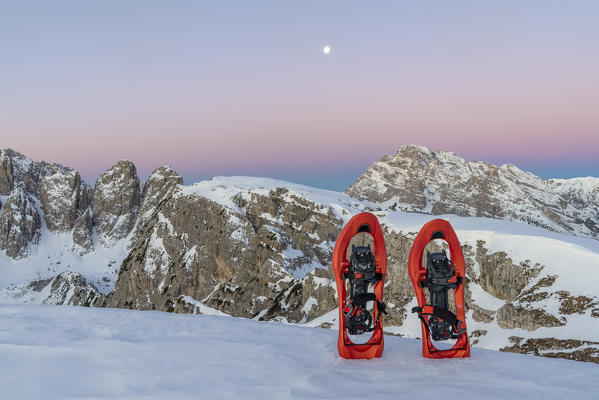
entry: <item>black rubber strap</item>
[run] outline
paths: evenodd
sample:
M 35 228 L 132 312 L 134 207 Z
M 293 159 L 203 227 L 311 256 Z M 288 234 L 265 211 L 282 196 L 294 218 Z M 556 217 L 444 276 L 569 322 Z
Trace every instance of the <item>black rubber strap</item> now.
M 422 316 L 427 315 L 434 316 L 451 324 L 454 328 L 457 333 L 461 332 L 464 329 L 461 329 L 460 324 L 461 322 L 454 313 L 446 309 L 442 308 L 426 306 L 432 308 L 432 313 L 427 313 L 423 312 L 423 307 L 415 307 L 412 309 L 412 313 L 417 312 L 419 317 L 425 326 L 427 330 L 431 333 L 428 325 L 425 318 Z
M 365 306 L 365 304 L 369 301 L 377 301 L 376 295 L 373 293 L 367 293 L 363 294 L 357 295 L 353 297 L 353 303 L 357 305 Z
M 453 289 L 455 289 L 463 283 L 463 277 L 458 276 L 456 279 L 456 282 L 447 282 L 446 281 L 444 285 L 439 285 L 435 283 L 433 283 L 433 280 L 429 279 L 424 279 L 426 280 L 419 281 L 419 286 L 423 288 L 433 287 L 438 286 L 447 286 Z
M 456 315 L 450 311 L 446 309 L 443 308 L 433 307 L 433 311 L 432 315 L 448 322 L 456 328 L 459 321 Z

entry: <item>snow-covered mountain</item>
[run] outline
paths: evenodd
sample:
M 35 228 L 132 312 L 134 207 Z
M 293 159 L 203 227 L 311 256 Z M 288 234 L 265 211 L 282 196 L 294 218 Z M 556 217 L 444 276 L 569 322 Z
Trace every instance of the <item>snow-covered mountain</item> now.
M 167 167 L 158 168 L 142 186 L 131 163 L 120 161 L 99 178 L 93 190 L 78 179 L 78 185 L 68 185 L 69 179 L 55 179 L 55 185 L 72 197 L 85 192 L 87 201 L 60 202 L 61 196 L 42 198 L 35 179 L 48 180 L 39 167 L 24 172 L 18 164 L 36 165 L 33 161 L 25 162 L 14 151 L 1 154 L 12 161 L 12 177 L 30 174 L 29 185 L 15 177 L 4 188 L 0 224 L 8 226 L 13 235 L 0 237 L 10 247 L 11 237 L 22 237 L 18 243 L 27 243 L 26 252 L 0 252 L 0 302 L 65 304 L 195 313 L 217 310 L 227 315 L 332 328 L 336 328 L 337 304 L 334 281 L 329 266 L 335 239 L 346 221 L 357 212 L 374 209 L 385 229 L 389 261 L 385 298 L 389 305 L 389 315 L 385 319 L 386 332 L 411 337 L 420 336 L 419 319 L 409 312 L 415 301 L 407 273 L 408 250 L 416 233 L 432 216 L 381 207 L 381 203 L 357 199 L 348 195 L 265 178 L 221 177 L 183 187 L 179 174 Z M 599 265 L 599 240 L 563 234 L 516 222 L 444 215 L 454 226 L 463 245 L 468 268 L 466 298 L 468 324 L 473 346 L 588 361 L 599 362 L 599 304 L 595 279 Z M 6 221 L 6 215 L 16 221 L 31 221 L 36 213 L 41 221 L 35 230 L 36 241 L 28 240 L 31 231 Z M 84 246 L 75 241 L 79 218 L 86 219 L 84 234 L 90 241 Z M 49 224 L 45 209 L 55 213 L 61 229 Z M 18 207 L 13 199 L 27 196 L 29 208 Z M 75 217 L 61 219 L 59 209 Z M 65 168 L 38 163 L 53 171 Z
M 508 164 L 499 167 L 486 162 L 468 162 L 451 152 L 441 151 L 434 152 L 427 148 L 414 145 L 399 147 L 395 154 L 385 156 L 379 161 L 372 164 L 345 192 L 360 199 L 381 203 L 381 207 L 428 213 L 436 215 L 449 214 L 465 216 L 494 218 L 522 222 L 560 232 L 599 239 L 599 178 L 550 179 L 546 180 Z
M 0 305 L 0 389 L 0 397 L 8 399 L 161 399 L 321 399 L 341 398 L 346 399 L 436 399 L 440 397 L 484 399 L 594 399 L 599 391 L 596 365 L 558 359 L 544 359 L 527 355 L 511 354 L 474 348 L 470 359 L 429 360 L 422 358 L 420 340 L 386 336 L 383 358 L 371 360 L 343 360 L 336 353 L 337 333 L 331 330 L 306 328 L 210 315 L 178 315 L 154 312 L 135 312 L 126 310 L 28 305 Z

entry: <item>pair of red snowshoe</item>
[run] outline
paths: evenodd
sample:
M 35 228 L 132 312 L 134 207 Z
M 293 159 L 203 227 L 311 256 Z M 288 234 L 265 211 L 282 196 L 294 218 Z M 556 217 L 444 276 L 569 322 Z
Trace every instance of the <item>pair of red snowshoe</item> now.
M 336 280 L 339 303 L 339 327 L 338 350 L 341 357 L 351 359 L 368 359 L 382 356 L 384 341 L 382 315 L 387 313 L 383 295 L 387 265 L 387 258 L 383 232 L 375 214 L 365 212 L 352 217 L 338 237 L 333 254 L 332 265 Z M 459 241 L 449 222 L 441 219 L 435 219 L 424 225 L 413 242 L 409 257 L 408 267 L 410 278 L 415 290 L 418 306 L 411 310 L 419 315 L 422 329 L 423 356 L 429 358 L 446 358 L 469 357 L 470 349 L 465 322 L 464 293 L 465 264 Z M 422 262 L 426 245 L 436 239 L 445 240 L 449 246 L 450 258 L 444 251 L 431 253 L 427 252 L 426 263 Z M 350 253 L 348 249 L 351 239 L 360 233 L 369 234 L 372 238 L 374 250 L 368 245 L 353 245 Z M 455 344 L 449 349 L 438 349 L 433 342 L 455 340 Z M 456 314 L 449 310 L 449 290 L 453 290 Z M 372 335 L 362 344 L 355 338 L 368 333 Z M 429 292 L 428 304 L 425 289 Z

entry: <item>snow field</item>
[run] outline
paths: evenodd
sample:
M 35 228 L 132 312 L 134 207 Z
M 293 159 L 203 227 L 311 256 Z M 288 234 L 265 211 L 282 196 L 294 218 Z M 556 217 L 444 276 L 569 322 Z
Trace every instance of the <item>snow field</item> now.
M 283 399 L 297 398 L 324 399 L 342 398 L 351 399 L 432 399 L 460 396 L 475 399 L 526 399 L 595 398 L 599 392 L 599 365 L 499 352 L 474 348 L 470 359 L 430 360 L 422 358 L 420 340 L 386 336 L 384 357 L 373 360 L 343 360 L 336 355 L 337 331 L 209 315 L 186 315 L 152 312 L 39 305 L 0 305 L 0 399 Z

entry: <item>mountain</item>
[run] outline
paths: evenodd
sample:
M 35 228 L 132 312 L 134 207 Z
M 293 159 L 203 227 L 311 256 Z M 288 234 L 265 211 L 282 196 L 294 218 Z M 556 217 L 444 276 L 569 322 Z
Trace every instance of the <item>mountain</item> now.
M 408 252 L 418 229 L 432 217 L 423 213 L 412 213 L 343 194 L 265 178 L 219 177 L 184 187 L 181 177 L 169 167 L 159 167 L 142 185 L 131 162 L 119 161 L 98 179 L 93 189 L 79 179 L 77 172 L 55 164 L 36 163 L 11 150 L 2 152 L 3 161 L 0 176 L 13 176 L 4 186 L 0 224 L 14 234 L 1 236 L 6 248 L 19 248 L 17 252 L 0 251 L 0 303 L 44 303 L 153 310 L 195 314 L 214 310 L 233 316 L 329 328 L 337 328 L 337 303 L 334 280 L 329 266 L 336 237 L 353 214 L 367 210 L 376 212 L 384 228 L 389 260 L 385 298 L 389 305 L 389 314 L 385 319 L 385 332 L 414 338 L 420 335 L 419 319 L 408 311 L 416 304 L 407 271 Z M 485 218 L 444 215 L 456 228 L 467 262 L 466 301 L 468 325 L 473 345 L 492 349 L 599 362 L 599 302 L 593 278 L 599 265 L 599 240 L 554 232 L 520 223 Z M 369 243 L 366 234 L 353 239 L 358 243 Z M 44 200 L 40 187 L 53 194 Z
M 461 216 L 493 218 L 521 222 L 555 231 L 599 239 L 599 178 L 550 179 L 546 180 L 508 164 L 499 167 L 485 162 L 469 162 L 450 152 L 442 151 L 434 152 L 425 147 L 409 145 L 399 148 L 395 154 L 385 156 L 379 161 L 374 163 L 347 188 L 346 193 L 360 199 L 380 203 L 383 208 L 392 207 L 408 211 L 429 213 L 434 215 L 453 214 Z
M 544 359 L 527 355 L 503 353 L 474 348 L 470 359 L 451 359 L 435 362 L 421 357 L 421 342 L 417 340 L 390 336 L 385 338 L 385 350 L 381 359 L 356 361 L 338 358 L 336 347 L 337 333 L 327 329 L 308 329 L 297 326 L 267 323 L 213 315 L 183 315 L 110 309 L 85 309 L 77 307 L 56 307 L 33 305 L 0 305 L 1 328 L 0 333 L 0 384 L 3 399 L 63 399 L 67 398 L 104 399 L 215 399 L 242 398 L 283 399 L 292 398 L 329 399 L 333 398 L 356 399 L 375 398 L 436 399 L 441 395 L 456 398 L 515 399 L 533 398 L 554 399 L 594 399 L 599 391 L 596 365 L 559 359 Z

